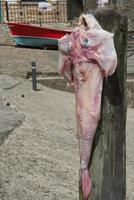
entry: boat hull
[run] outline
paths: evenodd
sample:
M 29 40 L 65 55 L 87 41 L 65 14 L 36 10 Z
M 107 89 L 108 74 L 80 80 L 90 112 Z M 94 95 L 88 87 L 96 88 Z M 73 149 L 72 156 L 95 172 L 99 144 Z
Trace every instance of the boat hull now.
M 46 46 L 57 46 L 58 44 L 58 40 L 66 34 L 70 34 L 70 31 L 63 30 L 59 30 L 45 27 L 40 27 L 32 25 L 20 23 L 12 22 L 7 22 L 7 24 L 10 30 L 12 36 L 17 45 L 19 45 L 29 47 L 43 48 Z
M 39 48 L 45 48 L 47 46 L 57 46 L 58 44 L 58 39 L 48 38 L 43 38 L 31 37 L 15 36 L 13 37 L 16 44 L 20 46 L 32 47 Z

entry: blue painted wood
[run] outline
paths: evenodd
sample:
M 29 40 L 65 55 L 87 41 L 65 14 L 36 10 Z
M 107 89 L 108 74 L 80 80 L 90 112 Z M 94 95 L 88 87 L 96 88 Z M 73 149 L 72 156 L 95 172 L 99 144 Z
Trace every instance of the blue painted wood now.
M 30 47 L 43 48 L 45 46 L 54 45 L 58 45 L 58 41 L 57 39 L 45 38 L 41 38 L 27 37 L 23 37 L 19 36 L 21 37 L 14 37 L 14 39 L 17 45 L 25 46 Z
M 0 24 L 2 21 L 2 9 L 1 0 L 0 1 Z

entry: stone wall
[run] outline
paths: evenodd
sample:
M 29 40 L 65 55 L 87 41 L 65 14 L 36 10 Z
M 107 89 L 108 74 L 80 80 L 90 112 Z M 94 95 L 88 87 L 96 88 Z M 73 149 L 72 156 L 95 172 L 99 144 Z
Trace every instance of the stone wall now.
M 134 30 L 134 0 L 118 0 L 118 5 L 117 3 L 118 9 L 119 9 L 125 14 L 128 16 L 129 26 L 129 30 Z
M 134 0 L 109 0 L 109 4 L 106 6 L 109 8 L 113 8 L 113 9 L 121 11 L 122 13 L 127 15 L 128 16 L 129 24 L 129 30 L 134 30 Z M 97 0 L 84 0 L 85 4 L 85 6 L 84 6 L 86 10 L 90 10 L 93 9 L 93 10 L 97 8 L 97 3 L 96 5 Z

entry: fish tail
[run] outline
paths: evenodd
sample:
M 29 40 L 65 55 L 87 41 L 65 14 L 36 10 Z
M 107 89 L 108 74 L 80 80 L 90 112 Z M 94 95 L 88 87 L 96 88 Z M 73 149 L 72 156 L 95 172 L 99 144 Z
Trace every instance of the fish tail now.
M 82 191 L 84 200 L 87 200 L 90 194 L 91 188 L 91 179 L 89 175 L 88 169 L 82 169 L 81 172 L 81 180 L 82 184 L 81 182 L 82 187 Z

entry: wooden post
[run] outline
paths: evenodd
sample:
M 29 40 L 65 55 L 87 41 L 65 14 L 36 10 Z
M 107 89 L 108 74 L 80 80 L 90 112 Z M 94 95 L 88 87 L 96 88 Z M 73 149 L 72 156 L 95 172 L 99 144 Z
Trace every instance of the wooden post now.
M 6 6 L 6 19 L 9 23 L 9 6 L 8 1 L 4 2 L 7 4 L 5 4 Z
M 84 5 L 84 10 L 88 10 L 89 8 L 91 10 L 96 8 L 97 6 L 97 1 L 95 0 L 85 0 L 83 1 Z
M 2 5 L 1 0 L 0 1 L 0 24 L 2 21 Z
M 88 200 L 125 200 L 126 191 L 126 187 L 125 178 L 126 180 L 125 168 L 126 162 L 125 164 L 126 156 L 125 157 L 126 149 L 125 143 L 126 127 L 126 110 L 127 106 L 126 99 L 126 57 L 127 35 L 127 18 L 116 12 L 111 10 L 99 10 L 101 11 L 96 11 L 95 15 L 97 19 L 105 30 L 115 33 L 115 46 L 118 58 L 118 65 L 115 73 L 110 77 L 106 80 L 104 80 L 102 100 L 102 109 L 101 118 L 96 134 L 93 146 L 92 152 L 92 156 L 89 168 L 92 180 L 92 188 L 90 196 Z M 81 189 L 80 185 L 80 195 L 79 199 L 82 200 Z
M 81 13 L 83 10 L 83 1 L 81 0 L 72 0 L 74 1 L 67 0 L 67 16 L 68 20 L 73 20 L 73 18 L 78 17 Z

